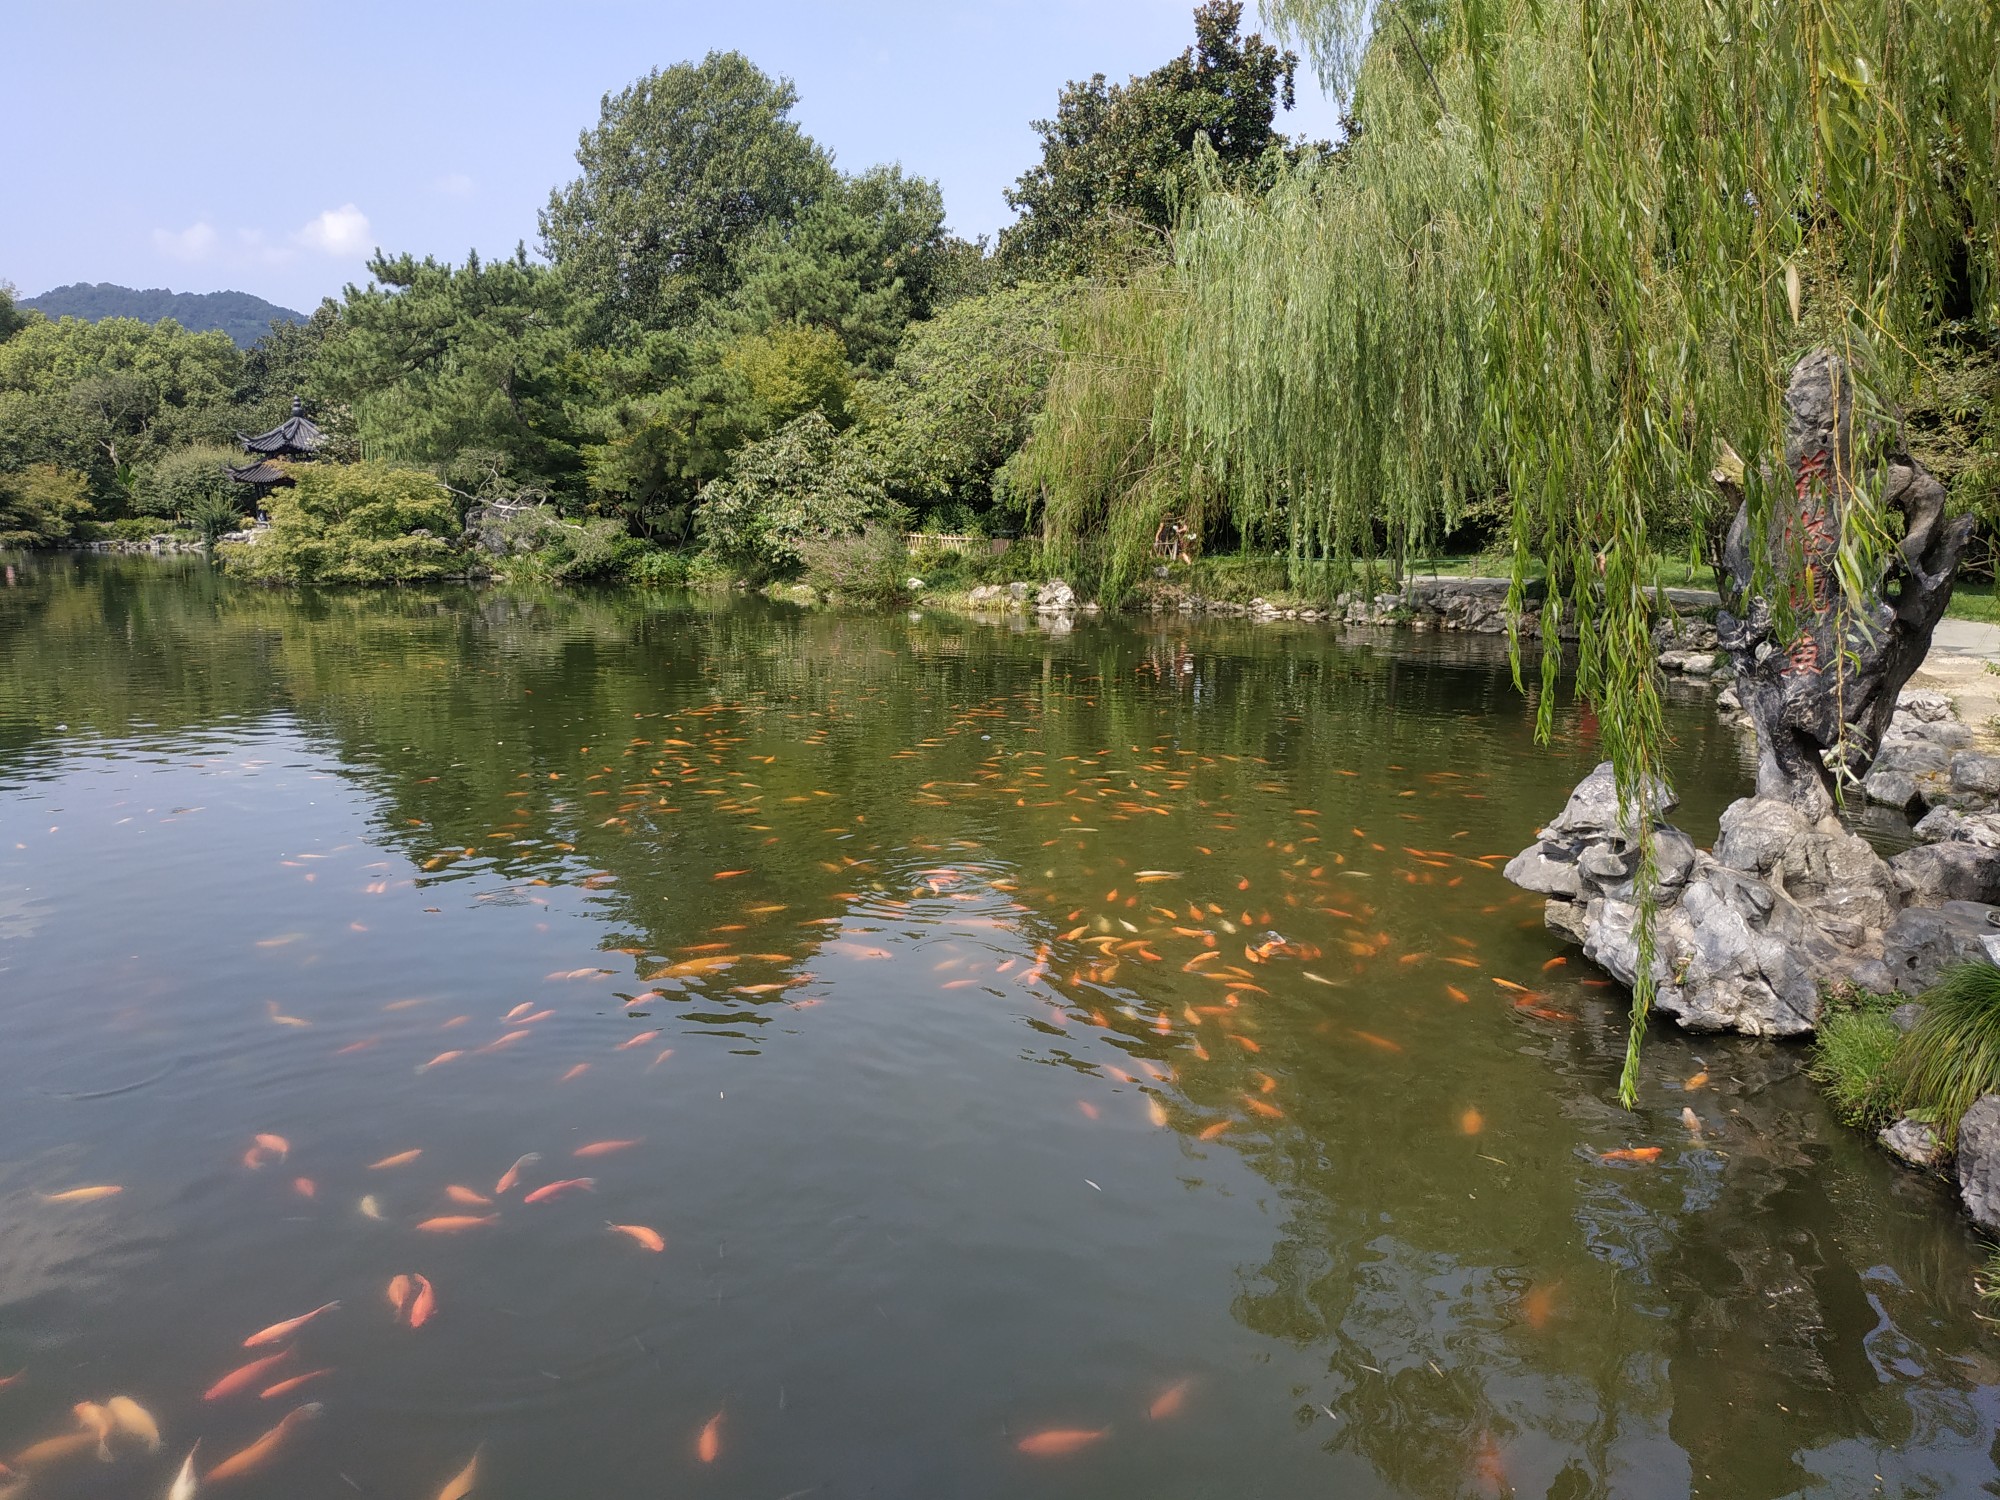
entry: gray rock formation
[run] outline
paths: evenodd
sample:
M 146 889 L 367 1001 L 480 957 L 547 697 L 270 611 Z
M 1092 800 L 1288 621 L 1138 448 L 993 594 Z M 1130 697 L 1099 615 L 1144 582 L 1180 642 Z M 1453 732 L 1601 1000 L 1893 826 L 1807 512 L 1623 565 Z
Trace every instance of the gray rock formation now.
M 1884 932 L 1882 960 L 1892 983 L 1881 987 L 1915 995 L 1929 989 L 1949 966 L 1969 962 L 2000 962 L 2000 928 L 1993 919 L 2000 916 L 2000 907 L 1969 901 L 1950 901 L 1935 907 L 1910 907 L 1899 913 Z
M 1738 695 L 1758 728 L 1758 795 L 1791 801 L 1815 822 L 1832 811 L 1836 775 L 1857 784 L 1870 769 L 1896 706 L 1897 693 L 1922 660 L 1948 599 L 1971 519 L 1946 520 L 1944 488 L 1905 451 L 1897 423 L 1865 420 L 1856 431 L 1851 375 L 1836 354 L 1821 349 L 1799 361 L 1788 385 L 1784 486 L 1790 494 L 1759 527 L 1742 500 L 1723 548 L 1726 585 L 1717 634 L 1735 663 Z M 1835 566 L 1843 541 L 1843 512 L 1853 494 L 1851 475 L 1866 471 L 1882 506 L 1901 518 L 1903 535 L 1868 597 L 1850 612 L 1839 598 Z M 1767 578 L 1799 580 L 1785 611 L 1755 591 L 1760 560 Z M 1740 481 L 1721 474 L 1725 489 L 1741 490 Z M 1884 795 L 1898 794 L 1902 783 L 1885 783 Z
M 1044 583 L 1037 592 L 1035 600 L 1035 610 L 1039 615 L 1059 615 L 1073 612 L 1077 605 L 1074 591 L 1065 580 L 1053 579 Z
M 1878 1133 L 1878 1141 L 1892 1155 L 1914 1167 L 1925 1170 L 1936 1168 L 1948 1154 L 1942 1142 L 1929 1124 L 1905 1116 Z
M 1965 1114 L 1959 1124 L 1957 1150 L 1957 1176 L 1962 1200 L 1969 1214 L 1983 1229 L 2000 1232 L 2000 1095 L 1991 1094 L 1981 1097 Z

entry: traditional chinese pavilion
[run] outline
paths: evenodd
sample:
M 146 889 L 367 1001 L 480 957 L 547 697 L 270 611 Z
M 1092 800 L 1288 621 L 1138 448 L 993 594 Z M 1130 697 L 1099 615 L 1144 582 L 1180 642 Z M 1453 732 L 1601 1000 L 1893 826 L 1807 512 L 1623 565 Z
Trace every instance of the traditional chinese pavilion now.
M 294 481 L 273 461 L 281 458 L 312 459 L 321 441 L 321 432 L 304 414 L 301 400 L 295 396 L 292 402 L 292 416 L 275 428 L 258 436 L 237 434 L 252 462 L 242 466 L 225 466 L 225 471 L 231 479 L 241 483 L 266 487 L 291 485 Z

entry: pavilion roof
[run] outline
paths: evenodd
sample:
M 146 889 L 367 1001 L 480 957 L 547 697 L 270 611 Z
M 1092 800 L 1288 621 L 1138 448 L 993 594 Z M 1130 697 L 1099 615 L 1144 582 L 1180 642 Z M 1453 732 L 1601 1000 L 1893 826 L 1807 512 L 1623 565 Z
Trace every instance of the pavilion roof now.
M 254 436 L 237 433 L 247 452 L 271 456 L 307 456 L 315 452 L 321 440 L 320 430 L 303 412 L 301 399 L 294 397 L 292 417 L 266 433 Z
M 240 483 L 260 485 L 290 485 L 296 482 L 283 468 L 268 460 L 262 460 L 242 467 L 224 465 L 224 471 L 229 478 Z

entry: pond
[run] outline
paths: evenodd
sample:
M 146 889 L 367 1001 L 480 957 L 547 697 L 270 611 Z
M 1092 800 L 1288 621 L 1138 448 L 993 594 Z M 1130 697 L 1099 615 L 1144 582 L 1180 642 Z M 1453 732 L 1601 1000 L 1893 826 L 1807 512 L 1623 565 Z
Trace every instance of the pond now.
M 685 596 L 440 592 L 300 597 L 227 585 L 193 562 L 18 556 L 0 605 L 0 1451 L 38 1497 L 163 1496 L 197 1438 L 205 1495 L 426 1497 L 504 1497 L 1743 1497 L 1990 1493 L 2000 1372 L 1972 1284 L 1982 1251 L 1942 1187 L 1901 1173 L 1826 1111 L 1793 1048 L 1652 1032 L 1639 1111 L 1617 1108 L 1624 996 L 1557 940 L 1498 871 L 1598 758 L 1593 720 L 1565 697 L 1543 748 L 1498 641 L 1234 623 L 1010 623 L 836 614 Z M 1671 707 L 1682 822 L 1702 840 L 1750 777 L 1743 747 L 1699 695 Z

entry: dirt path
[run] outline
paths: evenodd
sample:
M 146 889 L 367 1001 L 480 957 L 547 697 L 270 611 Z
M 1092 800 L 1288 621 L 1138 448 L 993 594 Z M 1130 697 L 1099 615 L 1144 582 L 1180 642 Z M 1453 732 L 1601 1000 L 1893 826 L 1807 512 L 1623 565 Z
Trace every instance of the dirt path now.
M 1984 745 L 2000 744 L 2000 675 L 1987 671 L 1987 663 L 2000 663 L 2000 625 L 1948 619 L 1939 624 L 1926 659 L 1910 680 L 1909 687 L 1940 690 L 1952 698 L 1964 723 L 1974 731 Z

